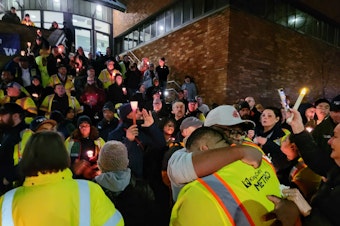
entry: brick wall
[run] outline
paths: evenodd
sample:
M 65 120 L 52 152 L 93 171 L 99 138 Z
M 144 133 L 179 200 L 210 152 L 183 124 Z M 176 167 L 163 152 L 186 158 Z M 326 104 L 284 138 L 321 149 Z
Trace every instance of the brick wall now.
M 287 93 L 291 98 L 294 103 L 301 88 L 305 86 L 310 89 L 304 100 L 313 101 L 320 97 L 331 98 L 340 93 L 340 69 L 339 65 L 340 57 L 340 51 L 324 43 L 312 38 L 307 37 L 289 29 L 284 28 L 273 23 L 263 20 L 257 18 L 239 11 L 233 11 L 231 15 L 229 42 L 228 83 L 227 82 L 229 101 L 238 96 L 244 97 L 252 94 L 258 102 L 262 102 L 266 105 L 274 103 L 272 101 L 280 102 L 277 94 L 276 89 L 280 87 L 284 87 Z
M 113 10 L 113 29 L 114 33 L 113 36 L 115 37 L 124 32 L 131 27 L 145 19 L 150 15 L 152 15 L 157 12 L 176 1 L 174 0 L 164 0 L 160 1 L 148 0 L 149 1 L 141 0 L 133 0 L 131 1 L 127 1 L 126 5 L 127 7 L 127 12 L 120 12 L 116 10 Z
M 199 88 L 199 92 L 204 98 L 206 103 L 230 104 L 239 98 L 243 98 L 249 95 L 254 96 L 256 100 L 264 105 L 278 105 L 279 99 L 276 89 L 283 86 L 293 101 L 297 98 L 299 90 L 304 86 L 310 89 L 305 99 L 312 101 L 324 94 L 326 98 L 331 98 L 340 92 L 340 68 L 338 63 L 340 59 L 340 51 L 326 44 L 277 25 L 239 11 L 232 11 L 226 9 L 168 35 L 134 51 L 135 55 L 140 59 L 146 57 L 157 64 L 157 59 L 163 55 L 166 59 L 171 71 L 170 78 L 182 83 L 185 75 L 193 76 Z

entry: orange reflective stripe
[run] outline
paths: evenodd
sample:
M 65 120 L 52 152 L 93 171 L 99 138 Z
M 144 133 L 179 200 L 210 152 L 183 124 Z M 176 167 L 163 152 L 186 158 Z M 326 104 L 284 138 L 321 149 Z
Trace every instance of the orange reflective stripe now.
M 197 180 L 212 194 L 223 210 L 230 222 L 234 225 L 244 225 L 244 226 L 248 225 L 255 226 L 255 224 L 252 219 L 250 215 L 231 187 L 216 173 L 199 179 Z M 237 219 L 236 219 L 232 216 L 237 216 Z M 241 212 L 238 211 L 241 210 Z
M 219 204 L 223 210 L 230 222 L 234 225 L 236 225 L 233 218 L 230 213 L 226 207 L 223 203 L 222 201 L 212 188 L 207 184 L 205 180 L 202 179 L 204 178 L 198 178 L 197 180 L 213 195 L 215 199 Z
M 236 201 L 243 212 L 248 221 L 251 225 L 255 225 L 255 224 L 252 220 L 251 216 L 250 215 L 236 194 L 232 189 L 226 182 L 223 178 L 222 178 L 216 173 L 214 173 L 214 176 L 227 188 L 233 197 L 235 201 Z

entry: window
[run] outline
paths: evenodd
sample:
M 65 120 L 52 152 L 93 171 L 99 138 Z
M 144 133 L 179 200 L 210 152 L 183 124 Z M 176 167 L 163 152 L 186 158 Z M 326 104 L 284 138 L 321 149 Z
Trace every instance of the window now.
M 193 18 L 195 18 L 201 16 L 203 13 L 203 9 L 204 1 L 202 0 L 197 0 L 192 3 L 194 4 L 193 11 Z
M 172 11 L 170 10 L 168 11 L 166 11 L 165 14 L 165 32 L 170 32 L 172 28 Z
M 110 24 L 96 20 L 94 22 L 95 29 L 93 30 L 99 31 L 103 33 L 110 34 Z
M 149 41 L 151 38 L 151 26 L 152 25 L 149 24 L 145 25 L 144 30 L 144 41 Z
M 91 49 L 91 34 L 90 30 L 76 28 L 75 31 L 75 40 L 76 50 L 80 45 L 83 49 L 86 56 L 90 51 Z
M 182 24 L 182 2 L 178 2 L 180 3 L 176 4 L 173 10 L 174 24 L 173 26 L 174 28 Z
M 164 14 L 161 14 L 161 15 L 157 17 L 157 26 L 156 35 L 159 36 L 163 34 L 164 34 L 165 30 L 165 21 Z
M 109 45 L 109 36 L 104 34 L 98 33 L 96 33 L 96 52 L 99 51 L 102 53 L 103 53 L 107 50 L 106 49 Z
M 41 27 L 41 22 L 40 24 L 41 20 L 40 11 L 36 10 L 25 10 L 24 12 L 24 16 L 25 14 L 29 14 L 30 15 L 30 19 L 32 20 L 36 27 Z
M 56 21 L 58 24 L 60 29 L 61 27 L 62 29 L 64 19 L 63 17 L 63 13 L 48 11 L 44 11 L 44 27 L 45 29 L 49 29 L 50 28 L 53 21 Z
M 92 29 L 92 19 L 90 18 L 77 15 L 73 15 L 72 22 L 73 20 L 73 26 L 78 27 L 86 28 L 88 29 Z
M 184 23 L 190 20 L 191 18 L 191 2 L 189 1 L 185 1 L 183 4 L 183 23 Z

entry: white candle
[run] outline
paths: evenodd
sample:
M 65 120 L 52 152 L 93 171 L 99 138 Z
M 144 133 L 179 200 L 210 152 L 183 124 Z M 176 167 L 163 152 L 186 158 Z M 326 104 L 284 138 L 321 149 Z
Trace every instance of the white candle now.
M 294 105 L 293 109 L 297 110 L 301 103 L 307 91 L 306 87 L 305 89 L 304 87 L 301 91 L 299 96 Z
M 131 101 L 130 103 L 133 114 L 133 124 L 136 125 L 136 112 L 138 105 L 138 101 Z
M 86 153 L 88 157 L 88 158 L 92 158 L 94 153 L 94 151 L 92 150 L 88 150 Z

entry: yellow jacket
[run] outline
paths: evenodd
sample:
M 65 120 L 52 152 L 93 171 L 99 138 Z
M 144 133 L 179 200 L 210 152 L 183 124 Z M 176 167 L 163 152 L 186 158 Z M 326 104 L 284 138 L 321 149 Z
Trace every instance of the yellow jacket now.
M 41 104 L 39 109 L 42 111 L 46 112 L 45 115 L 46 118 L 50 118 L 49 117 L 51 113 L 51 110 L 53 99 L 55 95 L 56 94 L 52 94 L 47 96 L 46 96 Z M 78 114 L 83 112 L 83 110 L 78 101 L 76 98 L 67 94 L 68 98 L 69 107 L 73 107 L 71 108 L 75 109 L 75 113 Z
M 28 97 L 23 97 L 16 100 L 15 103 L 22 107 L 24 110 L 32 114 L 37 115 L 38 111 L 37 112 L 37 107 L 32 98 L 27 96 Z M 1 101 L 1 104 L 9 103 L 10 101 L 10 97 L 6 95 Z M 28 124 L 32 121 L 34 117 L 25 117 L 25 123 Z
M 44 63 L 44 61 L 47 61 L 47 56 L 44 56 L 40 55 L 35 58 L 36 63 L 38 66 L 39 71 L 40 69 L 41 77 L 41 82 L 43 87 L 46 88 L 47 84 L 48 85 L 50 78 L 50 77 L 47 70 L 47 63 Z
M 122 216 L 102 190 L 100 186 L 90 181 L 72 179 L 72 173 L 70 169 L 67 169 L 58 173 L 44 174 L 39 173 L 37 177 L 30 177 L 26 178 L 23 186 L 8 192 L 0 198 L 0 207 L 1 211 L 0 218 L 0 225 L 4 226 L 8 226 L 11 221 L 16 225 L 53 226 L 77 226 L 114 225 L 123 226 L 124 222 Z M 9 199 L 14 192 L 13 201 Z
M 118 74 L 116 73 L 121 74 L 119 70 L 114 69 L 112 75 L 109 73 L 107 69 L 103 69 L 100 73 L 100 76 L 99 74 L 98 78 L 103 84 L 103 88 L 107 90 L 110 85 L 115 83 L 115 75 Z
M 56 73 L 55 75 L 50 76 L 48 86 L 54 87 L 57 84 L 64 84 L 65 90 L 68 95 L 71 95 L 71 91 L 74 91 L 75 89 L 73 81 L 71 76 L 69 75 L 67 76 L 66 81 L 65 83 L 61 82 L 61 81 Z
M 21 159 L 23 154 L 24 149 L 27 142 L 32 135 L 33 133 L 33 131 L 27 128 L 21 132 L 21 141 L 17 144 L 14 147 L 13 160 L 14 158 L 14 165 L 17 165 Z
M 261 166 L 256 169 L 240 161 L 237 161 L 224 167 L 212 175 L 197 179 L 183 187 L 173 208 L 171 216 L 170 225 L 200 225 L 204 226 L 209 225 L 270 225 L 271 221 L 265 223 L 260 219 L 263 215 L 274 209 L 274 204 L 266 198 L 267 195 L 273 195 L 281 197 L 280 185 L 273 167 L 264 157 Z

